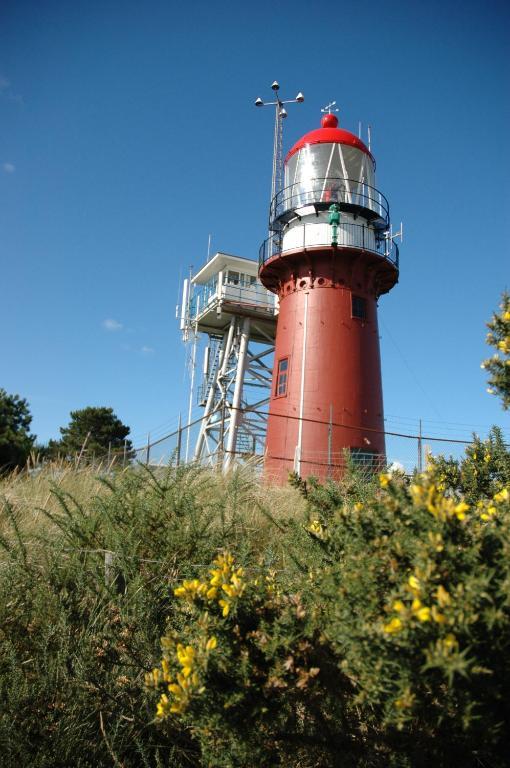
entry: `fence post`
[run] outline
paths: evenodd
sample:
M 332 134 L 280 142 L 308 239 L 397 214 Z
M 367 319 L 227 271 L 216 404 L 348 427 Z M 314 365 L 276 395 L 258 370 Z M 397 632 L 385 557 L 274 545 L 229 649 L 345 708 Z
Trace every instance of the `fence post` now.
M 329 415 L 328 432 L 328 468 L 327 473 L 330 478 L 332 474 L 332 444 L 333 422 L 333 407 L 330 403 Z
M 147 466 L 149 465 L 150 453 L 150 433 L 148 433 L 147 437 L 146 456 L 146 462 L 145 462 Z
M 112 583 L 115 577 L 114 562 L 114 553 L 110 551 L 104 551 L 104 565 L 105 585 L 108 586 Z
M 182 430 L 181 413 L 179 413 L 178 430 L 177 438 L 176 457 L 176 467 L 180 466 L 181 453 L 182 439 Z
M 127 439 L 124 439 L 123 452 L 123 467 L 124 469 L 126 465 L 127 455 Z
M 420 418 L 419 423 L 418 448 L 418 472 L 422 472 L 423 468 L 422 447 L 422 421 Z

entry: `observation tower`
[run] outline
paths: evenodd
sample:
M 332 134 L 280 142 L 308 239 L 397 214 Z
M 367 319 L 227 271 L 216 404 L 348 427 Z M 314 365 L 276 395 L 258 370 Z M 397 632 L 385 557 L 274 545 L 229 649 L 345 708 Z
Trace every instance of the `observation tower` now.
M 256 261 L 222 252 L 218 252 L 203 265 L 194 276 L 184 281 L 180 317 L 180 326 L 184 341 L 191 344 L 190 367 L 190 398 L 188 414 L 188 425 L 192 423 L 193 400 L 203 408 L 192 454 L 195 461 L 221 467 L 226 471 L 235 463 L 262 453 L 266 430 L 267 408 L 269 398 L 277 312 L 276 297 L 261 285 L 257 277 L 258 266 Z M 198 383 L 195 376 L 197 347 L 201 339 L 203 348 L 203 371 Z M 185 454 L 186 462 L 191 456 L 191 429 L 187 428 Z
M 353 462 L 378 467 L 385 459 L 384 421 L 377 311 L 377 300 L 397 283 L 399 271 L 398 249 L 391 231 L 388 202 L 375 183 L 375 158 L 362 140 L 340 126 L 330 107 L 325 108 L 320 126 L 297 141 L 285 158 L 283 188 L 275 193 L 270 205 L 268 238 L 261 246 L 259 257 L 259 281 L 280 299 L 264 463 L 266 478 L 277 483 L 285 483 L 291 470 L 303 477 L 314 475 L 322 479 L 341 475 L 348 451 Z

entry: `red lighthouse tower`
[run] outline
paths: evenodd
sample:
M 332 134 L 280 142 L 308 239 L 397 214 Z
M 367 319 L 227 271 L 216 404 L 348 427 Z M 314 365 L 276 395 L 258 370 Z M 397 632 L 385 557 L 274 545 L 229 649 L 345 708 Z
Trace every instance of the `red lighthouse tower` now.
M 391 236 L 388 202 L 375 185 L 375 160 L 366 145 L 355 135 L 339 127 L 335 114 L 324 114 L 321 127 L 306 134 L 290 150 L 284 162 L 284 186 L 270 202 L 270 236 L 261 247 L 259 277 L 265 287 L 280 297 L 264 470 L 269 479 L 283 484 L 291 471 L 322 478 L 341 475 L 347 450 L 355 463 L 377 465 L 384 460 L 383 407 L 376 300 L 398 282 L 398 249 Z

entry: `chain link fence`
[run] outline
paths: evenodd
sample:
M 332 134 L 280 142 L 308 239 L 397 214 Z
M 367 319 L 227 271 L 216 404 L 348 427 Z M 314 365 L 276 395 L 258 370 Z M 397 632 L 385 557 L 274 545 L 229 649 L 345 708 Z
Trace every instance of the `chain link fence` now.
M 325 428 L 324 448 L 320 450 L 305 450 L 300 457 L 301 474 L 316 474 L 321 477 L 336 476 L 350 463 L 371 472 L 379 471 L 386 467 L 393 467 L 410 474 L 425 467 L 427 455 L 442 455 L 459 459 L 471 441 L 465 437 L 457 439 L 448 436 L 442 437 L 437 434 L 437 428 L 430 435 L 424 426 L 421 433 L 384 431 L 386 454 L 382 455 L 361 449 L 334 451 L 327 438 L 328 426 L 340 426 L 317 420 L 304 419 L 315 424 L 323 424 Z M 127 442 L 122 447 L 110 448 L 102 455 L 90 452 L 85 445 L 73 459 L 76 466 L 90 466 L 116 468 L 139 464 L 151 466 L 178 466 L 195 462 L 194 452 L 198 436 L 204 417 L 200 417 L 154 440 L 149 437 L 146 442 L 130 449 Z M 262 468 L 265 456 L 260 442 L 238 440 L 235 455 L 235 463 L 249 463 L 253 466 Z M 223 466 L 226 450 L 219 444 L 213 452 L 200 461 L 213 466 Z M 295 456 L 284 455 L 266 457 L 282 462 L 291 473 L 296 467 Z M 252 409 L 242 409 L 244 413 L 259 413 Z
M 322 476 L 326 475 L 332 470 L 344 468 L 349 461 L 370 471 L 378 471 L 386 465 L 401 469 L 408 474 L 424 468 L 427 455 L 442 455 L 460 458 L 472 440 L 462 438 L 456 439 L 449 436 L 428 435 L 425 427 L 421 433 L 385 431 L 386 455 L 360 451 L 349 455 L 344 451 L 340 452 L 331 450 L 326 438 L 323 450 L 304 452 L 301 461 L 302 468 L 309 474 L 315 471 Z M 155 466 L 180 465 L 194 461 L 194 451 L 203 417 L 196 419 L 189 424 L 179 426 L 171 432 L 155 440 L 137 446 L 132 452 L 120 451 L 113 452 L 108 456 L 101 457 L 102 461 L 112 462 L 125 466 L 131 463 L 139 463 Z M 243 462 L 249 461 L 256 465 L 263 463 L 264 455 L 262 450 L 253 451 L 253 441 L 246 445 L 239 440 L 235 453 L 236 461 Z M 206 458 L 206 462 L 212 465 L 221 465 L 225 457 L 225 450 L 219 445 L 214 452 Z M 275 456 L 271 458 L 287 461 L 291 472 L 294 465 L 294 458 L 287 456 Z M 327 427 L 329 422 L 320 422 Z

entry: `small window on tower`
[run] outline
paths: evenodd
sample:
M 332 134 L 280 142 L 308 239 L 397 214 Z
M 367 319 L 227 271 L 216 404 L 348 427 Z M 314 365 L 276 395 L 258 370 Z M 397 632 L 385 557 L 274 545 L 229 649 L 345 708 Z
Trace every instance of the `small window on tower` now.
M 362 297 L 358 296 L 352 295 L 352 317 L 357 318 L 362 320 L 366 320 L 367 316 L 367 312 L 366 299 Z
M 352 464 L 357 467 L 367 468 L 376 471 L 381 471 L 384 463 L 385 457 L 372 450 L 368 450 L 364 448 L 352 447 L 349 450 Z
M 287 392 L 288 369 L 289 363 L 289 358 L 284 358 L 279 361 L 278 366 L 276 384 L 275 394 L 278 398 L 278 396 L 285 396 Z

